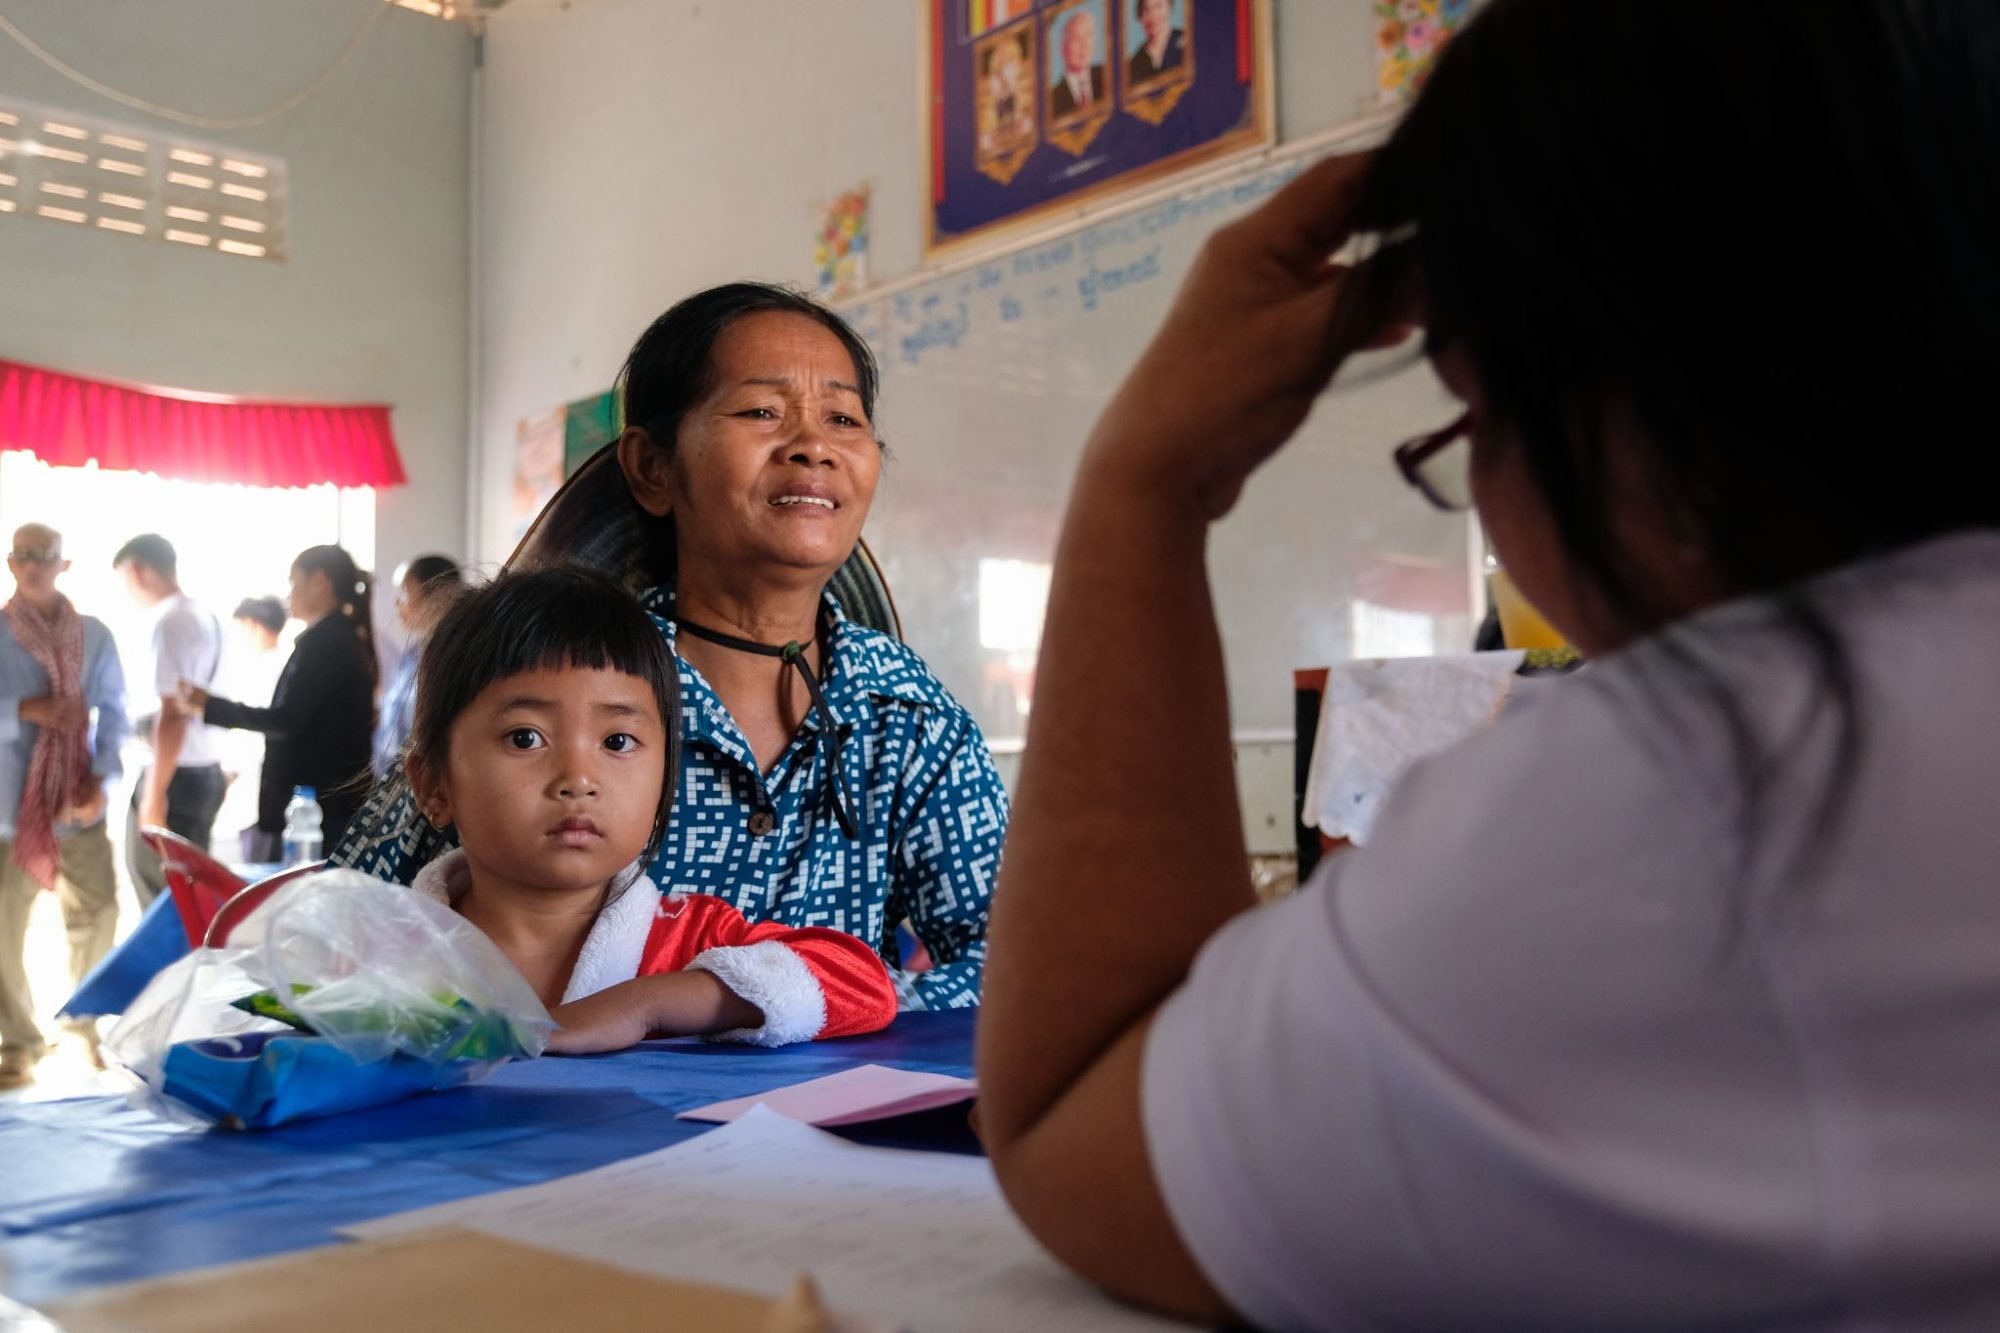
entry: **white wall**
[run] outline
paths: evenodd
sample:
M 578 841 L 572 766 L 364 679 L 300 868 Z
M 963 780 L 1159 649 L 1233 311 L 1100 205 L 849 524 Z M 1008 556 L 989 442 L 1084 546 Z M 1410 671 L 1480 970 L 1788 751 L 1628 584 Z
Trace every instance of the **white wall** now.
M 527 416 L 608 386 L 623 355 L 646 323 L 681 296 L 717 282 L 746 277 L 804 283 L 812 276 L 811 234 L 817 205 L 859 182 L 871 183 L 872 277 L 886 282 L 919 268 L 923 188 L 918 83 L 922 10 L 913 0 L 513 0 L 489 25 L 481 75 L 478 234 L 479 526 L 474 541 L 485 559 L 504 558 L 512 537 L 509 510 L 516 423 Z M 1353 119 L 1373 88 L 1369 0 L 1275 0 L 1279 138 L 1296 139 Z
M 233 132 L 181 129 L 189 137 L 281 156 L 290 170 L 290 255 L 283 264 L 245 260 L 18 216 L 0 217 L 0 356 L 92 376 L 255 397 L 394 404 L 394 428 L 411 485 L 379 495 L 375 556 L 383 569 L 421 550 L 462 551 L 466 545 L 469 145 L 472 38 L 466 29 L 396 8 L 376 25 L 350 65 L 315 99 L 268 126 Z M 6 15 L 44 47 L 114 88 L 162 104 L 216 118 L 272 106 L 319 75 L 377 0 L 7 0 Z M 67 82 L 0 36 L 0 92 L 31 102 L 162 132 L 170 125 Z

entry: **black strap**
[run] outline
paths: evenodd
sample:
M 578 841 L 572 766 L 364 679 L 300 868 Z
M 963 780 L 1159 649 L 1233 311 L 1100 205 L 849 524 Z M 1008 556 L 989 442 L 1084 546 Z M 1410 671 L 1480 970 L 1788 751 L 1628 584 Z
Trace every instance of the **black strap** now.
M 813 705 L 820 712 L 822 744 L 827 747 L 833 803 L 837 819 L 845 836 L 851 840 L 858 840 L 859 832 L 841 761 L 843 741 L 833 715 L 826 703 L 820 682 L 807 661 L 805 648 L 795 639 L 779 647 L 729 635 L 676 616 L 673 621 L 680 629 L 698 638 L 735 651 L 781 659 L 784 664 L 795 667 L 807 686 Z

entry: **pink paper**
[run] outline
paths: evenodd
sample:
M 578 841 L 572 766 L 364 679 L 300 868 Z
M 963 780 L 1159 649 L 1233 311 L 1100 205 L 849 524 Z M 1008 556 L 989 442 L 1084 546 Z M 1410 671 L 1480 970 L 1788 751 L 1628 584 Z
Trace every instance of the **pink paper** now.
M 716 1103 L 682 1112 L 676 1118 L 719 1123 L 730 1123 L 760 1104 L 788 1118 L 817 1126 L 842 1126 L 889 1118 L 972 1100 L 978 1089 L 974 1080 L 868 1064 L 828 1076 L 750 1096 Z

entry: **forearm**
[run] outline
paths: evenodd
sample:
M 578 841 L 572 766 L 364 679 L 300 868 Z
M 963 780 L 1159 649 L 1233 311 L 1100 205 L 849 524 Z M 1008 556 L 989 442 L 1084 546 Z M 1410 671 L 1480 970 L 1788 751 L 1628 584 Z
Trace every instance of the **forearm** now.
M 582 999 L 558 1006 L 551 1014 L 561 1029 L 550 1038 L 550 1052 L 578 1054 L 623 1049 L 653 1035 L 706 1035 L 763 1025 L 764 1012 L 732 991 L 717 977 L 704 971 L 683 971 L 640 977 L 616 984 Z
M 153 741 L 153 760 L 146 779 L 146 798 L 165 802 L 168 786 L 178 765 L 186 734 L 187 718 L 169 706 L 164 706 L 154 722 Z
M 1150 1017 L 1132 1026 L 1067 1089 L 1058 1103 L 996 1162 L 997 1177 L 1011 1205 L 1040 1242 L 1070 1267 L 1122 1298 L 1208 1327 L 1237 1326 L 1235 1315 L 1208 1283 L 1172 1222 L 1142 1134 L 1141 1075 Z M 990 1092 L 982 1083 L 980 1113 L 982 1138 L 992 1135 L 986 1123 Z
M 764 1021 L 763 1011 L 738 995 L 712 973 L 700 971 L 684 971 L 634 979 L 648 1022 L 648 1031 L 685 1035 L 705 1035 L 742 1028 L 760 1026 Z
M 1237 813 L 1222 654 L 1204 565 L 1208 515 L 1184 480 L 1144 465 L 1143 442 L 1120 437 L 1115 403 L 1085 454 L 1055 566 L 1029 736 L 991 928 L 980 1045 L 983 1133 L 999 1147 L 1029 1129 L 1099 1057 L 1179 983 L 1200 946 L 1224 920 L 1254 903 Z
M 220 697 L 211 696 L 202 703 L 202 720 L 209 725 L 258 732 L 268 737 L 283 738 L 295 734 L 300 728 L 305 710 L 287 700 L 275 700 L 270 707 L 258 707 Z

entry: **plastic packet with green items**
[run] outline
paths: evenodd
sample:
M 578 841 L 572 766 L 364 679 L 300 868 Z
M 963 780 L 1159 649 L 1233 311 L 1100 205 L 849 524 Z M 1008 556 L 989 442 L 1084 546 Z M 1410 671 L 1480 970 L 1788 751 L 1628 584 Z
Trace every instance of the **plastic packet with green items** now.
M 157 977 L 108 1036 L 105 1049 L 146 1083 L 162 1114 L 255 1125 L 339 1110 L 424 1088 L 450 1087 L 482 1076 L 506 1060 L 539 1055 L 555 1025 L 533 990 L 489 938 L 447 906 L 409 889 L 345 870 L 313 875 L 282 887 L 236 928 L 226 949 L 198 949 Z M 238 1088 L 250 1057 L 230 1054 L 246 1041 L 258 1048 L 256 1077 Z M 403 1069 L 396 1077 L 328 1072 L 372 1070 L 389 1061 Z M 298 1084 L 310 1074 L 324 1079 L 324 1086 Z M 311 1056 L 320 1045 L 339 1056 Z
M 513 1022 L 501 1014 L 481 1010 L 463 997 L 439 992 L 428 997 L 433 1004 L 428 1010 L 383 1010 L 371 1020 L 399 1049 L 418 1048 L 433 1051 L 433 1059 L 498 1060 L 532 1055 L 530 1035 L 517 1030 Z M 272 1019 L 301 1032 L 321 1036 L 317 1028 L 274 991 L 262 990 L 234 1001 L 232 1007 L 257 1016 Z M 308 1000 L 314 988 L 295 984 L 291 1001 Z

